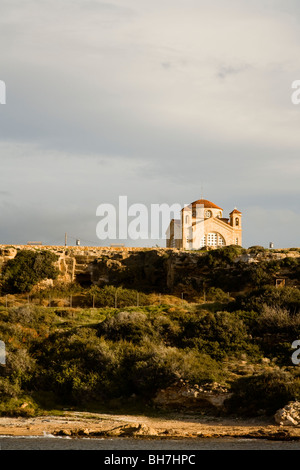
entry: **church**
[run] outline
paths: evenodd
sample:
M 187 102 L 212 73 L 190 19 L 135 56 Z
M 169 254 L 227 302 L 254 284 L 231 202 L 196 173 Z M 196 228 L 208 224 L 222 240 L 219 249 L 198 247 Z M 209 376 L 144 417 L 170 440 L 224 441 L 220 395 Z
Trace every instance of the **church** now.
M 231 211 L 228 218 L 223 218 L 223 209 L 215 204 L 205 199 L 200 199 L 186 206 L 181 210 L 180 219 L 172 219 L 168 228 L 166 246 L 172 248 L 191 250 L 197 250 L 205 247 L 216 248 L 229 245 L 242 245 L 242 226 L 241 222 L 242 214 L 237 208 Z

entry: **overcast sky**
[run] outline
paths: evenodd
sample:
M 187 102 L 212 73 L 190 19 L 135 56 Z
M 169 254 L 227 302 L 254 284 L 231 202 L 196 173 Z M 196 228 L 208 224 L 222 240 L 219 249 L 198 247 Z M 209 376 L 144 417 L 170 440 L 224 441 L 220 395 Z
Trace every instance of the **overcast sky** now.
M 6 82 L 6 105 L 0 105 L 0 243 L 24 243 L 38 239 L 45 244 L 63 244 L 66 231 L 71 245 L 78 237 L 82 244 L 106 245 L 119 242 L 97 240 L 97 206 L 104 203 L 118 204 L 119 195 L 127 195 L 129 204 L 142 203 L 150 209 L 151 204 L 163 203 L 184 205 L 203 197 L 222 207 L 225 216 L 236 206 L 243 214 L 243 246 L 268 245 L 272 241 L 276 247 L 299 247 L 300 223 L 300 105 L 291 104 L 292 82 L 300 78 L 300 2 L 296 0 L 119 0 L 113 1 L 83 0 L 0 0 L 0 79 Z M 165 244 L 165 240 L 123 241 L 127 246 Z

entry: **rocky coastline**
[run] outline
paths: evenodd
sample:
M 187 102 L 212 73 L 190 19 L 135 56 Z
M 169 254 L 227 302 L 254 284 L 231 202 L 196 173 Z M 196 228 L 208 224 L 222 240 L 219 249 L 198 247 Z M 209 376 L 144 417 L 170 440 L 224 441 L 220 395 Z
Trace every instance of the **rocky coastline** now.
M 262 439 L 283 441 L 300 440 L 300 425 L 278 424 L 275 419 L 259 418 L 251 419 L 214 417 L 189 413 L 167 413 L 163 416 L 158 417 L 125 415 L 114 415 L 108 414 L 65 411 L 61 416 L 50 415 L 30 418 L 16 417 L 0 417 L 0 436 L 12 436 L 16 437 L 23 436 L 57 436 L 69 438 L 102 438 L 167 439 L 243 438 L 252 439 Z

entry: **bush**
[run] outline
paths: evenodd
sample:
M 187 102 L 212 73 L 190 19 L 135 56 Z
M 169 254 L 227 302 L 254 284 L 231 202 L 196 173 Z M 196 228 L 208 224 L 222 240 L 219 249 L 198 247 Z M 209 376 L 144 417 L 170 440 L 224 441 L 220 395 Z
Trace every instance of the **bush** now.
M 263 354 L 270 358 L 276 358 L 278 364 L 285 365 L 291 365 L 291 356 L 292 352 L 291 345 L 294 340 L 300 337 L 300 314 L 293 315 L 286 309 L 282 307 L 263 305 L 260 313 L 257 317 L 251 328 L 251 333 L 256 344 L 258 344 Z
M 229 412 L 252 416 L 263 414 L 272 415 L 279 409 L 283 407 L 290 401 L 300 399 L 300 381 L 296 379 L 289 373 L 284 371 L 279 370 L 274 372 L 267 372 L 262 374 L 239 378 L 233 384 L 231 389 L 233 396 L 225 402 L 226 407 Z
M 254 246 L 249 247 L 248 250 L 251 254 L 264 253 L 266 252 L 266 249 L 262 246 L 258 245 L 254 245 Z
M 222 267 L 226 267 L 234 263 L 237 257 L 242 255 L 246 253 L 245 249 L 239 246 L 233 245 L 229 245 L 214 250 L 210 250 L 199 259 L 199 263 L 207 266 L 211 268 Z
M 126 345 L 126 349 L 124 358 L 120 372 L 122 372 L 122 378 L 119 383 L 123 382 L 128 395 L 134 393 L 147 399 L 153 398 L 158 389 L 165 388 L 180 379 L 187 380 L 191 382 L 200 384 L 210 382 L 223 380 L 223 375 L 222 370 L 219 364 L 207 355 L 201 353 L 195 350 L 182 350 L 172 347 L 167 347 L 161 343 L 159 344 L 154 344 L 149 341 L 145 341 L 141 346 Z
M 147 305 L 149 304 L 149 300 L 147 295 L 143 293 L 137 291 L 133 289 L 126 289 L 121 287 L 117 287 L 110 285 L 101 288 L 93 286 L 88 291 L 89 302 L 90 306 L 94 299 L 95 306 L 100 307 L 115 307 L 115 305 L 119 308 L 129 307 L 127 306 Z
M 192 316 L 184 323 L 182 337 L 182 346 L 187 346 L 192 348 L 196 348 L 200 351 L 207 354 L 216 359 L 224 358 L 229 355 L 240 355 L 246 352 L 250 354 L 257 354 L 257 350 L 250 341 L 249 334 L 243 320 L 236 315 L 228 312 L 218 312 L 216 313 L 206 313 L 199 316 Z
M 138 312 L 119 312 L 108 318 L 98 325 L 98 332 L 99 336 L 103 335 L 107 339 L 115 341 L 125 340 L 137 343 L 143 340 L 148 336 L 155 336 L 155 332 L 151 327 L 151 325 L 145 314 Z
M 18 252 L 14 259 L 9 260 L 5 265 L 2 273 L 3 277 L 3 289 L 4 293 L 24 293 L 28 292 L 39 282 L 45 279 L 55 279 L 58 275 L 58 269 L 52 264 L 57 260 L 57 256 L 49 251 L 39 251 L 23 250 Z
M 300 289 L 289 287 L 283 287 L 277 288 L 273 286 L 267 286 L 259 289 L 256 289 L 245 295 L 238 296 L 232 306 L 233 310 L 253 310 L 261 313 L 265 305 L 279 307 L 287 309 L 291 314 L 295 314 L 300 311 Z
M 225 293 L 222 289 L 214 287 L 211 287 L 208 291 L 207 296 L 207 300 L 212 301 L 220 302 L 224 302 L 228 301 L 228 294 Z
M 196 350 L 182 349 L 166 345 L 162 340 L 164 332 L 174 325 L 170 322 L 165 322 L 161 315 L 157 322 L 140 312 L 120 312 L 110 317 L 97 326 L 78 328 L 63 332 L 57 332 L 39 344 L 39 352 L 35 354 L 37 361 L 36 376 L 34 382 L 39 384 L 39 390 L 51 392 L 64 403 L 83 406 L 90 401 L 105 403 L 108 399 L 121 397 L 128 398 L 133 394 L 138 395 L 140 400 L 151 399 L 159 388 L 165 387 L 180 378 L 198 383 L 217 380 L 223 375 L 220 365 L 206 354 Z

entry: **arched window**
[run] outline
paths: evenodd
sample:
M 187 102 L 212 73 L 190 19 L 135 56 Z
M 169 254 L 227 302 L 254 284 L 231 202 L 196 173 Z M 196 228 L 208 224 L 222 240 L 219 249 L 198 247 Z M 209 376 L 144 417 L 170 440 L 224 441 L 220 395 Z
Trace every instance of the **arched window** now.
M 239 219 L 237 216 L 235 219 L 235 225 L 238 226 L 239 226 Z
M 187 214 L 185 217 L 185 223 L 188 224 L 189 224 L 189 217 Z
M 221 234 L 215 232 L 211 232 L 204 236 L 201 240 L 201 247 L 208 246 L 218 247 L 219 246 L 225 246 L 226 244 L 225 240 Z

